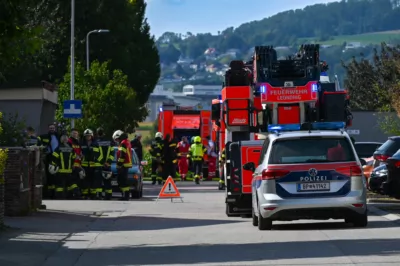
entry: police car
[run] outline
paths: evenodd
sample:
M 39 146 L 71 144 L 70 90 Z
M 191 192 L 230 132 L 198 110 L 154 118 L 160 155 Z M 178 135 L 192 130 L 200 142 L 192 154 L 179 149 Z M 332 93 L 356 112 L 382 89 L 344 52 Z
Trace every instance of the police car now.
M 264 141 L 258 166 L 251 162 L 245 164 L 242 169 L 253 171 L 252 192 L 252 213 L 253 225 L 262 230 L 271 230 L 273 221 L 288 221 L 304 219 L 320 220 L 335 219 L 344 219 L 346 223 L 351 223 L 356 227 L 366 227 L 368 223 L 366 199 L 366 186 L 362 171 L 362 166 L 351 141 L 348 135 L 343 129 L 345 125 L 340 122 L 324 122 L 322 123 L 308 123 L 308 130 L 303 130 L 304 125 L 270 125 L 268 129 L 269 133 Z

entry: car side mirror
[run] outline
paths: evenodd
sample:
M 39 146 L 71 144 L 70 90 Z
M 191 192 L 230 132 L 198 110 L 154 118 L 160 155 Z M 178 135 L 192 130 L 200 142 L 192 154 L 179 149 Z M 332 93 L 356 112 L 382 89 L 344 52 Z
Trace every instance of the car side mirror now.
M 141 161 L 141 165 L 143 166 L 148 165 L 148 161 Z
M 364 166 L 367 164 L 366 160 L 362 159 L 360 159 L 361 165 Z
M 245 164 L 244 163 L 243 168 L 244 170 L 251 171 L 254 173 L 256 169 L 256 167 L 254 163 L 253 162 L 249 162 Z

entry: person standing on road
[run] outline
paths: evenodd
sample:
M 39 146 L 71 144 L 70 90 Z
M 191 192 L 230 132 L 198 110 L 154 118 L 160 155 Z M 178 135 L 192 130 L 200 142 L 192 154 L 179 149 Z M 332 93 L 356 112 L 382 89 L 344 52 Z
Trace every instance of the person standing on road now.
M 123 195 L 123 199 L 121 200 L 129 201 L 130 191 L 130 187 L 128 183 L 128 175 L 129 169 L 133 166 L 132 162 L 132 158 L 131 145 L 127 134 L 120 130 L 116 130 L 113 135 L 113 140 L 120 144 L 118 148 L 116 162 L 117 160 L 118 181 L 119 187 Z
M 143 149 L 141 141 L 142 137 L 143 136 L 139 133 L 137 133 L 135 137 L 131 142 L 131 145 L 132 147 L 135 151 L 136 155 L 137 155 L 140 162 L 143 161 Z
M 29 127 L 26 129 L 27 137 L 26 146 L 36 146 L 38 143 L 38 137 L 35 136 L 35 129 L 34 131 L 33 127 Z
M 55 199 L 62 199 L 66 198 L 66 191 L 70 192 L 78 186 L 73 180 L 71 176 L 73 171 L 74 165 L 74 161 L 76 157 L 74 150 L 68 143 L 68 138 L 66 135 L 62 135 L 60 139 L 60 144 L 55 150 L 52 154 L 52 161 L 49 166 L 49 170 L 52 174 L 56 174 L 55 181 Z M 72 194 L 68 194 L 68 198 L 71 198 Z
M 200 180 L 202 175 L 203 160 L 205 153 L 206 155 L 207 150 L 202 143 L 201 137 L 197 136 L 194 140 L 194 144 L 192 144 L 189 150 L 188 159 L 192 161 L 193 164 L 195 184 L 200 184 Z
M 49 165 L 51 164 L 52 160 L 52 154 L 56 149 L 59 145 L 59 136 L 56 130 L 56 126 L 53 124 L 49 124 L 48 129 L 48 133 L 46 134 L 40 135 L 38 138 L 38 146 L 42 147 L 45 151 L 46 152 L 45 163 L 46 178 L 45 189 L 45 193 L 44 197 L 54 198 L 55 188 L 55 175 L 50 173 L 49 170 Z
M 187 137 L 184 136 L 177 146 L 177 153 L 178 161 L 179 173 L 181 177 L 181 180 L 184 181 L 188 172 L 188 158 L 187 158 L 190 146 Z
M 83 197 L 93 199 L 98 199 L 101 195 L 101 180 L 102 178 L 101 167 L 97 161 L 99 156 L 100 150 L 97 144 L 94 139 L 94 135 L 92 129 L 86 129 L 84 132 L 84 138 L 81 145 L 82 153 L 82 160 L 81 164 L 85 171 L 86 177 L 83 183 L 82 189 L 82 193 Z
M 173 139 L 172 140 L 170 134 L 167 134 L 164 140 L 163 163 L 164 161 L 163 172 L 163 182 L 165 182 L 170 175 L 175 181 L 176 177 L 176 166 L 177 162 L 176 153 L 177 142 Z
M 152 180 L 152 184 L 155 185 L 158 180 L 158 184 L 162 184 L 162 157 L 164 148 L 163 141 L 163 135 L 160 131 L 155 134 L 155 139 L 156 140 L 152 141 L 151 146 L 149 152 L 151 154 L 152 158 L 152 171 L 151 176 Z
M 112 196 L 112 188 L 111 179 L 112 175 L 111 168 L 111 163 L 113 162 L 114 158 L 113 154 L 114 152 L 110 139 L 106 138 L 103 128 L 99 127 L 96 131 L 97 131 L 97 143 L 99 147 L 99 156 L 97 161 L 102 168 L 102 176 L 103 178 L 105 196 L 105 200 L 111 200 Z
M 79 132 L 77 129 L 73 128 L 72 130 L 71 128 L 71 135 L 68 140 L 68 144 L 73 148 L 76 155 L 74 162 L 75 167 L 71 177 L 73 181 L 77 186 L 77 188 L 73 189 L 73 193 L 76 198 L 78 198 L 82 195 L 78 195 L 80 194 L 81 183 L 82 183 L 81 177 L 83 177 L 81 173 L 81 168 L 82 150 L 80 145 L 79 136 Z

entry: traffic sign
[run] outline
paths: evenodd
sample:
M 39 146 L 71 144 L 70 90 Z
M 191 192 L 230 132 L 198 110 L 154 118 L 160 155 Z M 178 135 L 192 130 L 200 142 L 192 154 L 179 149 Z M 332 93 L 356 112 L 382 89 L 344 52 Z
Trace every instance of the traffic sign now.
M 180 198 L 183 203 L 183 200 L 177 187 L 172 177 L 170 176 L 169 176 L 166 181 L 160 192 L 158 197 L 156 201 L 161 198 L 170 198 L 172 203 L 173 199 L 174 198 Z
M 63 102 L 64 112 L 64 118 L 82 118 L 83 114 L 82 113 L 82 101 L 80 100 L 67 100 Z

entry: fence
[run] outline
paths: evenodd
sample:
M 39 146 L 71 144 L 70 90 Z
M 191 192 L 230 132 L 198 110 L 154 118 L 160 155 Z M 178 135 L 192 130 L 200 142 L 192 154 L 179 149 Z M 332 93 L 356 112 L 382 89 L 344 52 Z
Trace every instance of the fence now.
M 6 166 L 4 173 L 4 184 L 0 184 L 0 226 L 3 225 L 4 216 L 17 216 L 26 215 L 39 208 L 42 204 L 42 178 L 44 174 L 43 153 L 36 147 L 32 148 L 10 147 L 8 150 L 8 156 Z

